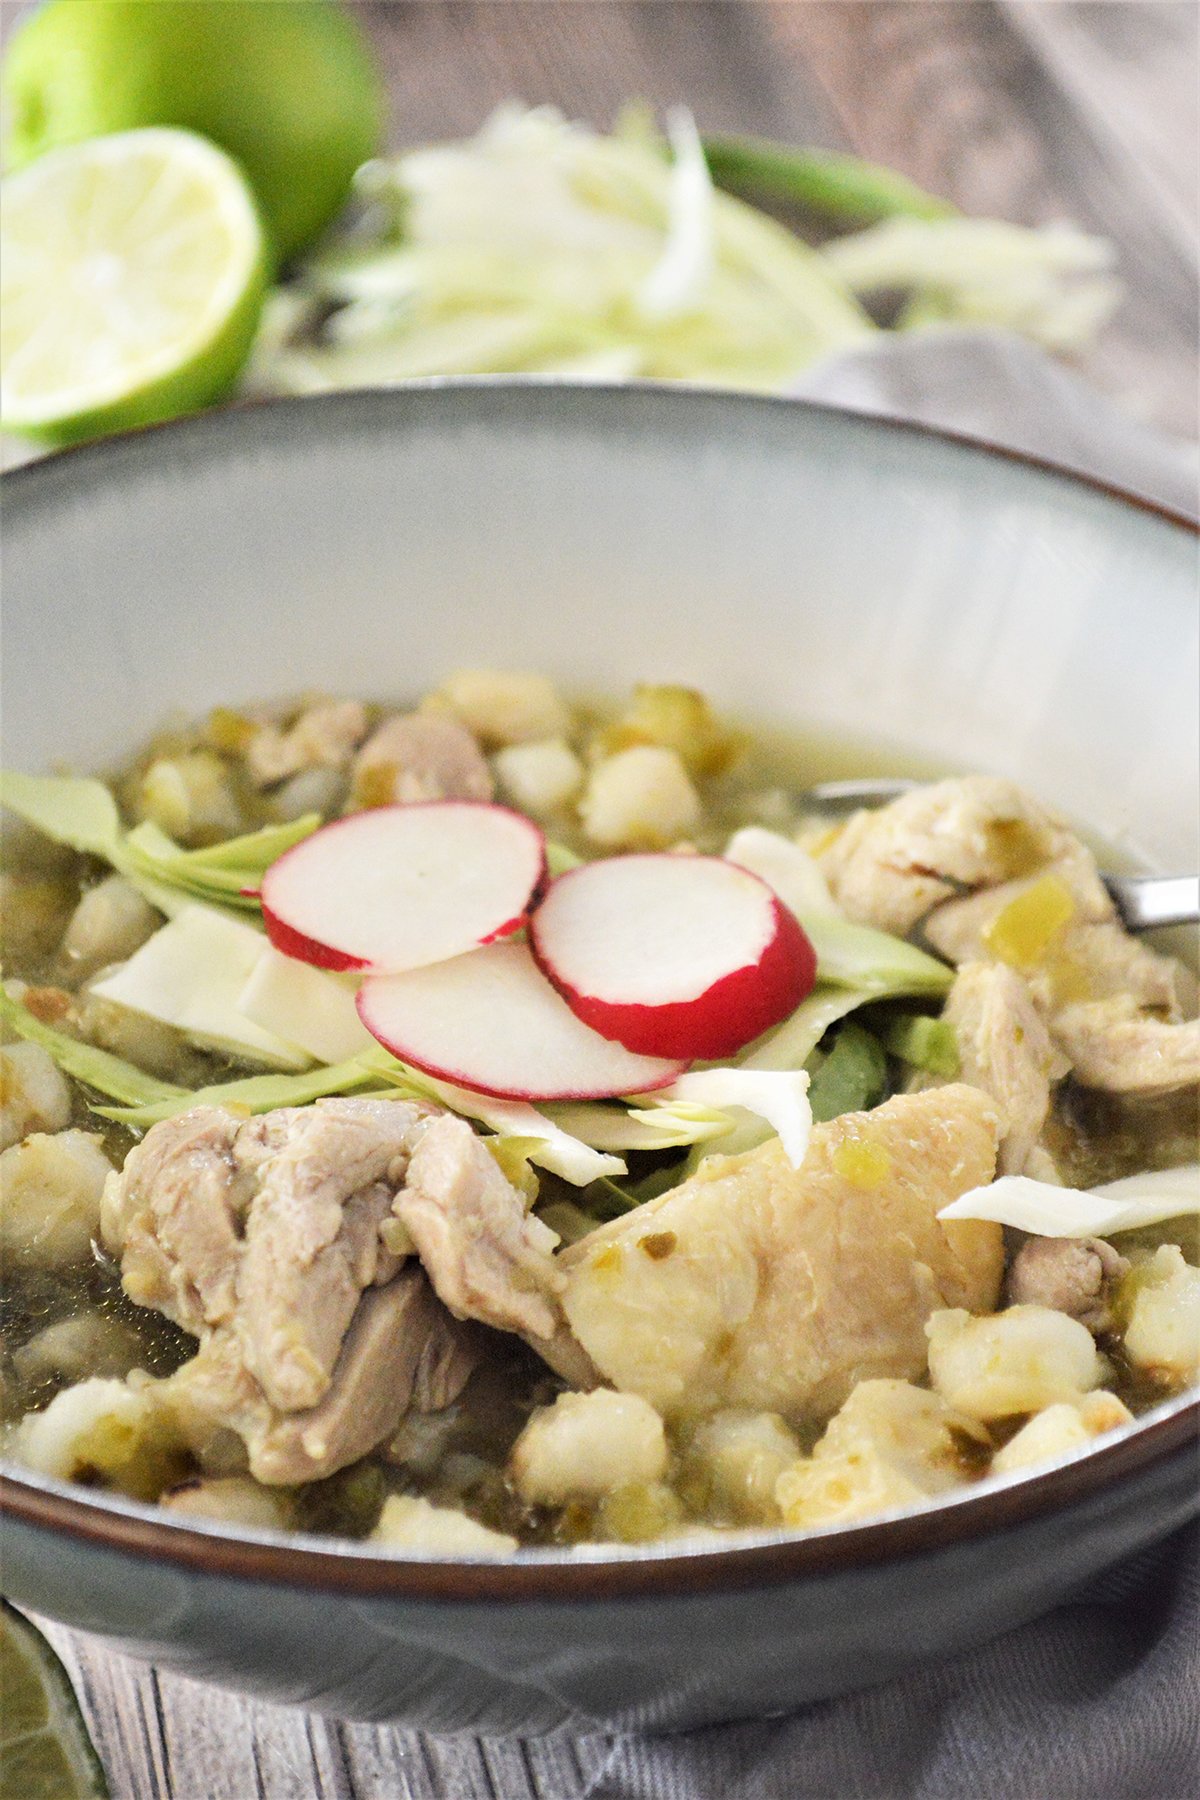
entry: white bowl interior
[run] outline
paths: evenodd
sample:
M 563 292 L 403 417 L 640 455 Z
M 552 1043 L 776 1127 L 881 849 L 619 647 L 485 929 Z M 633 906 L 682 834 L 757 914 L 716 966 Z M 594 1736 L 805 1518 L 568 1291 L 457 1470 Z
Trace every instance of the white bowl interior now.
M 931 437 L 795 404 L 674 392 L 478 383 L 278 405 L 207 419 L 63 457 L 6 479 L 5 759 L 28 767 L 111 763 L 168 713 L 310 688 L 403 699 L 460 665 L 539 666 L 582 690 L 621 690 L 640 678 L 692 682 L 744 715 L 906 746 L 919 760 L 1006 772 L 1152 865 L 1185 867 L 1195 858 L 1197 694 L 1195 538 L 1183 527 L 1073 480 Z

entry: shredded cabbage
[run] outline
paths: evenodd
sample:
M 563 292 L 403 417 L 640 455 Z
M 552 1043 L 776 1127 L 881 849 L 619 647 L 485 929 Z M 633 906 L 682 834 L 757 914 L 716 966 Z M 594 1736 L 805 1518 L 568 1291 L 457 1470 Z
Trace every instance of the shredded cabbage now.
M 109 789 L 99 780 L 55 777 L 36 777 L 13 771 L 0 771 L 0 803 L 53 841 L 113 863 L 121 841 L 121 828 L 117 805 Z
M 262 934 L 242 918 L 196 902 L 189 905 L 154 933 L 130 958 L 91 986 L 92 994 L 180 1030 L 196 1043 L 284 1069 L 299 1069 L 312 1060 L 311 1053 L 253 1022 L 240 1009 L 239 1000 L 268 944 Z
M 250 1115 L 270 1111 L 279 1107 L 303 1106 L 321 1098 L 367 1088 L 390 1093 L 401 1093 L 408 1098 L 425 1098 L 424 1093 L 411 1092 L 399 1077 L 393 1082 L 387 1082 L 357 1059 L 339 1065 L 322 1067 L 296 1074 L 271 1074 L 251 1076 L 190 1091 L 176 1090 L 175 1095 L 122 1107 L 92 1107 L 93 1111 L 111 1120 L 143 1129 L 198 1106 L 218 1106 Z
M 6 770 L 0 773 L 0 803 L 55 842 L 98 857 L 126 876 L 157 907 L 170 918 L 193 900 L 254 915 L 259 911 L 255 891 L 269 864 L 321 824 L 317 813 L 197 850 L 185 850 L 149 820 L 124 832 L 113 793 L 100 780 L 65 777 L 39 777 Z
M 433 1096 L 455 1111 L 484 1124 L 502 1140 L 517 1139 L 528 1146 L 528 1159 L 576 1186 L 586 1186 L 595 1180 L 626 1174 L 626 1164 L 619 1156 L 599 1153 L 595 1148 L 569 1133 L 542 1112 L 527 1103 L 495 1099 L 428 1076 L 421 1076 Z
M 1122 290 L 1112 274 L 1113 245 L 1065 223 L 1030 229 L 993 220 L 956 218 L 935 220 L 895 217 L 860 232 L 839 238 L 824 247 L 824 256 L 859 296 L 885 290 L 911 290 L 916 297 L 900 323 L 908 328 L 949 323 L 999 326 L 1019 333 L 1057 352 L 1075 351 L 1087 344 L 1116 308 Z
M 318 1062 L 331 1066 L 373 1049 L 375 1042 L 358 1017 L 355 995 L 360 977 L 335 974 L 282 954 L 264 940 L 235 1001 L 237 1012 L 257 1027 L 301 1049 Z
M 299 272 L 304 311 L 273 312 L 251 364 L 251 385 L 261 390 L 293 392 L 395 382 L 429 374 L 527 371 L 604 373 L 778 391 L 815 359 L 873 338 L 876 329 L 822 255 L 757 211 L 712 187 L 693 123 L 683 111 L 670 115 L 671 161 L 651 134 L 600 135 L 548 109 L 501 108 L 472 140 L 415 150 L 360 170 L 359 191 L 368 204 L 367 219 Z
M 1200 1212 L 1200 1163 L 1182 1167 L 1132 1176 L 1086 1191 L 1046 1183 L 1022 1176 L 1005 1176 L 990 1184 L 969 1190 L 937 1214 L 940 1219 L 984 1219 L 1033 1234 L 1054 1237 L 1104 1236 L 1139 1229 L 1185 1213 Z
M 637 295 L 637 306 L 645 318 L 663 320 L 700 306 L 715 263 L 713 214 L 714 190 L 702 144 L 690 111 L 678 106 L 667 114 L 667 134 L 675 156 L 669 190 L 667 235 L 662 255 L 643 283 Z
M 201 901 L 256 912 L 258 908 L 257 888 L 269 865 L 321 825 L 321 816 L 312 812 L 287 823 L 274 825 L 200 849 L 185 850 L 148 820 L 130 830 L 119 853 L 125 861 L 152 880 L 173 886 Z
M 647 116 L 628 114 L 610 136 L 564 120 L 554 109 L 506 105 L 469 140 L 417 149 L 365 165 L 356 183 L 366 214 L 317 254 L 268 304 L 249 376 L 251 390 L 294 393 L 393 383 L 433 375 L 521 371 L 615 381 L 644 378 L 771 391 L 786 390 L 810 364 L 880 335 L 857 298 L 886 288 L 909 294 L 901 325 L 912 330 L 951 322 L 1000 324 L 1062 351 L 1079 349 L 1107 318 L 1117 298 L 1110 245 L 1064 224 L 1035 230 L 963 217 L 892 173 L 855 160 L 737 138 L 702 143 L 686 110 L 668 113 L 666 146 Z M 875 218 L 883 221 L 814 250 L 762 212 L 712 185 L 717 176 L 808 201 L 837 218 Z
M 727 1131 L 713 1136 L 726 1136 L 745 1123 L 743 1115 L 752 1114 L 778 1136 L 790 1163 L 797 1169 L 804 1160 L 814 1117 L 808 1099 L 809 1077 L 806 1071 L 774 1072 L 737 1068 L 716 1068 L 683 1074 L 672 1084 L 648 1097 L 649 1107 L 631 1109 L 631 1117 L 653 1124 L 660 1112 L 670 1117 L 682 1104 L 723 1111 L 728 1119 Z
M 726 858 L 758 876 L 770 886 L 781 901 L 796 915 L 841 916 L 818 863 L 806 850 L 781 834 L 762 827 L 751 826 L 739 829 L 730 838 L 723 853 Z
M 878 996 L 870 989 L 819 985 L 789 1018 L 759 1041 L 740 1061 L 740 1066 L 748 1070 L 795 1070 L 803 1067 L 829 1028 L 852 1011 Z
M 666 1088 L 635 1098 L 624 1107 L 595 1102 L 561 1103 L 548 1109 L 560 1126 L 594 1147 L 610 1151 L 660 1151 L 726 1140 L 737 1134 L 737 1148 L 747 1148 L 778 1132 L 791 1159 L 803 1157 L 811 1118 L 807 1100 L 808 1075 L 802 1071 L 757 1071 L 740 1068 L 715 1068 L 688 1072 Z M 747 1113 L 755 1116 L 755 1125 L 748 1129 Z M 722 1141 L 719 1146 L 723 1152 L 730 1146 Z
M 358 1058 L 359 1066 L 383 1079 L 397 1079 L 423 1098 L 439 1103 L 464 1116 L 486 1125 L 501 1138 L 514 1137 L 529 1142 L 528 1159 L 574 1185 L 585 1186 L 598 1178 L 625 1174 L 625 1164 L 616 1156 L 596 1155 L 594 1147 L 568 1133 L 559 1122 L 525 1102 L 504 1100 L 466 1089 L 410 1067 L 377 1044 Z
M 862 989 L 874 998 L 946 995 L 953 981 L 953 969 L 907 942 L 871 927 L 836 917 L 807 913 L 800 920 L 817 954 L 819 976 L 825 982 Z
M 623 1104 L 584 1101 L 547 1104 L 546 1112 L 558 1126 L 595 1149 L 613 1153 L 629 1151 L 656 1151 L 687 1147 L 725 1133 L 731 1128 L 727 1112 L 710 1106 L 680 1102 L 673 1106 L 631 1108 Z

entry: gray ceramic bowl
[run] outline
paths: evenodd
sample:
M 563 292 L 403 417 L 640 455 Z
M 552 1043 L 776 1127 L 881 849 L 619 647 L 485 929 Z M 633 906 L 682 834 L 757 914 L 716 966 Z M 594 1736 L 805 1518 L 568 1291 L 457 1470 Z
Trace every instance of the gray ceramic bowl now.
M 68 454 L 5 478 L 5 760 L 33 768 L 64 758 L 91 767 L 117 756 L 166 712 L 309 687 L 403 697 L 461 663 L 532 664 L 582 689 L 622 688 L 636 678 L 690 681 L 749 716 L 842 735 L 851 767 L 874 744 L 919 766 L 974 766 L 1010 773 L 1151 868 L 1194 864 L 1196 705 L 1195 536 L 1179 519 L 1051 471 L 931 435 L 790 403 L 652 390 L 605 391 L 502 381 L 293 402 L 213 416 Z M 348 1546 L 172 1523 L 150 1510 L 11 1472 L 6 1481 L 5 1585 L 14 1600 L 188 1673 L 351 1716 L 403 1719 L 435 1730 L 534 1731 L 571 1719 L 644 1730 L 775 1711 L 892 1675 L 914 1660 L 963 1648 L 1051 1607 L 1078 1582 L 1177 1526 L 1196 1509 L 1196 1402 L 1178 1400 L 1090 1451 L 1029 1479 L 990 1482 L 912 1515 L 790 1539 L 764 1534 L 720 1550 L 525 1554 L 510 1564 L 390 1558 Z

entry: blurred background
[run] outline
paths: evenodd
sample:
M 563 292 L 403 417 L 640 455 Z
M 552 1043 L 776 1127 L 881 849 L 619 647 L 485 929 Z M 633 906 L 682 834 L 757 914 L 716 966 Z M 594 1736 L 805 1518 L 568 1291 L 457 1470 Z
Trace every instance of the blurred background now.
M 1091 375 L 1141 416 L 1188 437 L 1197 435 L 1197 317 L 1200 102 L 1197 47 L 1200 10 L 1192 0 L 482 0 L 358 0 L 357 9 L 387 72 L 389 143 L 397 145 L 468 134 L 506 97 L 553 103 L 570 115 L 608 126 L 629 96 L 690 105 L 702 130 L 743 133 L 850 150 L 896 169 L 970 214 L 1034 225 L 1067 218 L 1112 240 L 1128 297 L 1084 363 Z
M 701 133 L 735 134 L 852 152 L 899 173 L 968 215 L 1027 227 L 1071 221 L 1116 271 L 1122 299 L 1097 301 L 1088 323 L 1028 333 L 1075 366 L 1128 413 L 1190 441 L 1197 436 L 1197 181 L 1200 162 L 1196 44 L 1200 12 L 1193 0 L 477 0 L 346 0 L 369 44 L 383 89 L 387 151 L 475 134 L 496 107 L 516 99 L 609 130 L 630 101 L 645 101 L 659 122 L 673 103 L 690 107 Z M 387 357 L 319 367 L 310 356 L 250 369 L 255 391 L 299 391 L 388 375 Z M 753 180 L 738 190 L 817 240 L 846 230 L 851 220 L 810 214 Z M 272 349 L 287 336 L 307 347 L 329 311 L 327 286 L 315 308 L 299 315 L 267 307 L 265 330 Z M 343 322 L 356 345 L 379 343 L 378 307 Z M 19 0 L 0 0 L 5 48 L 33 8 Z M 889 295 L 871 293 L 864 302 L 887 323 Z M 396 365 L 398 377 L 433 366 L 420 357 Z M 178 0 L 141 0 L 144 13 L 178 4 Z M 101 0 L 56 0 L 84 12 Z M 955 321 L 971 310 L 956 301 L 945 310 Z M 930 293 L 914 296 L 928 319 Z

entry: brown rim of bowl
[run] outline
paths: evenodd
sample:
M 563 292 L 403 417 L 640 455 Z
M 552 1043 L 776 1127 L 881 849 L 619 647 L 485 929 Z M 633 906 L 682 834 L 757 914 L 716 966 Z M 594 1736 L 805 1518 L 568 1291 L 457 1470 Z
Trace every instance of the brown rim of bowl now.
M 400 406 L 422 396 L 450 394 L 463 396 L 532 394 L 561 396 L 564 401 L 588 396 L 638 396 L 673 406 L 703 410 L 788 411 L 849 422 L 868 432 L 878 430 L 946 444 L 955 448 L 1013 464 L 1095 493 L 1200 537 L 1200 512 L 1196 516 L 1086 471 L 978 435 L 886 414 L 863 411 L 797 396 L 752 393 L 649 381 L 575 383 L 549 375 L 426 376 L 387 387 L 367 387 L 303 396 L 250 396 L 192 414 L 78 444 L 52 448 L 28 463 L 0 473 L 0 490 L 15 492 L 53 472 L 107 459 L 113 452 L 148 442 L 155 445 L 162 434 L 203 437 L 233 421 L 383 404 Z
M 331 1540 L 299 1542 L 266 1534 L 252 1538 L 169 1520 L 154 1508 L 96 1498 L 0 1471 L 0 1513 L 37 1528 L 203 1574 L 344 1594 L 441 1603 L 567 1601 L 744 1590 L 914 1555 L 997 1531 L 1085 1499 L 1105 1486 L 1181 1452 L 1200 1441 L 1200 1402 L 1193 1398 L 1044 1473 L 967 1490 L 915 1513 L 793 1537 L 673 1553 L 660 1548 L 633 1549 L 626 1555 L 534 1551 L 515 1561 L 410 1560 L 348 1548 Z M 202 440 L 223 434 L 233 421 L 269 422 L 281 415 L 405 408 L 421 397 L 552 396 L 563 403 L 589 397 L 635 396 L 672 408 L 700 411 L 788 411 L 841 421 L 869 434 L 878 430 L 937 442 L 1027 468 L 1200 536 L 1200 520 L 1099 478 L 969 434 L 786 396 L 762 396 L 653 384 L 570 384 L 551 377 L 435 377 L 390 388 L 255 400 L 60 450 L 0 476 L 0 489 L 12 493 L 106 466 L 118 453 L 155 455 L 163 436 Z
M 774 1536 L 734 1547 L 708 1546 L 675 1552 L 668 1547 L 635 1547 L 627 1554 L 529 1551 L 518 1559 L 474 1560 L 405 1559 L 327 1540 L 301 1542 L 267 1533 L 251 1538 L 174 1521 L 135 1503 L 106 1504 L 68 1491 L 65 1484 L 39 1486 L 0 1472 L 0 1515 L 111 1550 L 209 1575 L 346 1595 L 444 1603 L 579 1601 L 691 1595 L 750 1589 L 915 1556 L 1007 1529 L 1084 1500 L 1110 1484 L 1200 1445 L 1200 1399 L 1196 1397 L 1038 1475 L 1016 1476 L 957 1493 L 917 1512 L 785 1538 Z

